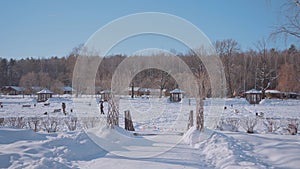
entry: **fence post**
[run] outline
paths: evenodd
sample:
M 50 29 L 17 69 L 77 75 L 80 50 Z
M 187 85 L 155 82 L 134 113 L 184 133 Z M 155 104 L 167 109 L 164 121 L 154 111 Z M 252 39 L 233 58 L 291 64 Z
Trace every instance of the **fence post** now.
M 197 130 L 201 131 L 204 130 L 204 107 L 203 109 L 204 103 L 202 98 L 198 99 L 197 98 L 196 113 L 196 126 Z
M 131 131 L 135 131 L 134 126 L 133 128 L 133 123 L 131 117 L 130 112 L 131 111 L 128 110 L 124 111 L 125 115 L 125 130 Z
M 193 128 L 193 110 L 191 110 L 189 115 L 189 119 L 187 129 L 189 130 L 192 126 Z

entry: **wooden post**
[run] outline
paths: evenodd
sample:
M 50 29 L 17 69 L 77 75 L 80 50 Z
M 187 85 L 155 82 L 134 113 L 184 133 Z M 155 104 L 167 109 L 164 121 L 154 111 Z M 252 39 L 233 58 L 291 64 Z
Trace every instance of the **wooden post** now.
M 124 111 L 125 117 L 125 130 L 131 131 L 135 131 L 134 126 L 133 128 L 133 123 L 131 118 L 130 111 L 128 110 L 126 111 Z
M 134 98 L 134 83 L 132 81 L 131 92 L 131 98 Z
M 196 115 L 196 126 L 197 130 L 201 131 L 204 130 L 204 110 L 203 105 L 204 107 L 203 99 L 201 98 L 199 99 L 197 99 Z
M 188 131 L 192 126 L 193 128 L 193 110 L 191 110 L 189 116 L 188 129 L 187 127 Z

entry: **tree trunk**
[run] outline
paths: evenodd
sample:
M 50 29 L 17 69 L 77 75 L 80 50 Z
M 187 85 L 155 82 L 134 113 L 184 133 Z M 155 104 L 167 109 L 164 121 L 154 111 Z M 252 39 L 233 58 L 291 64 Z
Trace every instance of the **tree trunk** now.
M 203 131 L 204 129 L 204 116 L 203 99 L 201 98 L 199 99 L 197 99 L 196 114 L 196 129 L 200 131 Z

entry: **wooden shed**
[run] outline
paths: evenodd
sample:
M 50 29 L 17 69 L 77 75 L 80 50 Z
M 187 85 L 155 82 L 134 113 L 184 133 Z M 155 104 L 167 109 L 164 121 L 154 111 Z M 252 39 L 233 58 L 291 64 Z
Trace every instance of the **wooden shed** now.
M 150 95 L 150 90 L 147 88 L 139 88 L 137 94 L 138 96 L 149 95 Z
M 273 98 L 282 99 L 283 97 L 283 93 L 277 90 L 266 90 L 265 93 L 267 98 L 272 99 Z
M 255 89 L 251 89 L 251 90 L 245 92 L 245 96 L 247 101 L 251 104 L 258 104 L 262 99 L 262 92 Z
M 300 94 L 293 92 L 286 92 L 285 94 L 284 92 L 284 97 L 288 99 L 300 99 Z
M 44 102 L 48 100 L 49 98 L 53 98 L 52 97 L 53 92 L 45 88 L 46 89 L 40 90 L 42 91 L 37 92 L 38 97 L 37 101 L 40 102 Z
M 5 86 L 1 88 L 1 92 L 4 94 L 9 95 L 16 95 L 23 94 L 24 90 L 24 88 L 16 86 Z
M 63 86 L 65 87 L 61 87 L 60 89 L 63 94 L 73 94 L 71 93 L 75 90 L 70 86 Z
M 180 102 L 182 99 L 185 92 L 184 91 L 177 88 L 169 92 L 170 94 L 170 101 L 173 102 Z

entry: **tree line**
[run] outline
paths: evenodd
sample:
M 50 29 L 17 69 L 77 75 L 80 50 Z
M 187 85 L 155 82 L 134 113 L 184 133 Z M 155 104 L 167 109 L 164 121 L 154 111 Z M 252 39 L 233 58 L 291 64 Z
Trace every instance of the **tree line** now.
M 300 92 L 300 52 L 295 45 L 291 45 L 288 49 L 282 50 L 278 50 L 273 48 L 268 49 L 265 41 L 258 42 L 255 50 L 251 49 L 246 51 L 240 51 L 237 41 L 230 39 L 220 41 L 216 41 L 214 44 L 216 50 L 223 64 L 226 78 L 227 97 L 235 96 L 244 91 L 254 88 L 264 91 L 267 89 L 277 89 L 284 92 Z M 72 75 L 75 63 L 81 49 L 77 47 L 68 56 L 64 57 L 36 58 L 29 58 L 17 60 L 13 59 L 0 58 L 0 86 L 14 85 L 27 88 L 36 86 L 48 88 L 54 91 L 59 87 L 68 86 L 72 86 Z M 137 74 L 132 81 L 136 86 L 148 88 L 167 89 L 171 89 L 176 88 L 177 84 L 173 77 L 166 72 L 156 69 L 147 69 Z M 118 66 L 127 56 L 121 55 L 112 55 L 114 56 L 104 57 L 97 71 L 95 86 L 100 86 L 104 89 L 109 89 L 113 74 Z M 187 64 L 199 82 L 205 89 L 205 95 L 210 96 L 210 82 L 205 67 L 197 56 L 192 51 L 185 54 L 176 55 Z M 160 53 L 148 57 L 159 57 Z

